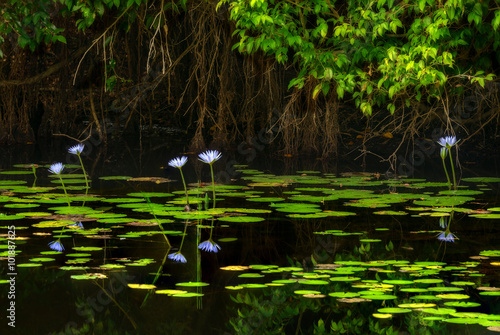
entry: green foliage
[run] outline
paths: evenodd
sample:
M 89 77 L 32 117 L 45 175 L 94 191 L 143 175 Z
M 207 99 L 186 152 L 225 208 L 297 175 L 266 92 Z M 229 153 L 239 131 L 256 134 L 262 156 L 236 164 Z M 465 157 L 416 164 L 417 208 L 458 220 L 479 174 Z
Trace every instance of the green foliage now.
M 4 43 L 7 36 L 15 36 L 17 40 L 18 45 L 23 48 L 27 47 L 33 52 L 39 44 L 43 43 L 47 44 L 55 42 L 59 42 L 66 43 L 66 38 L 61 34 L 63 29 L 57 27 L 53 24 L 50 12 L 54 10 L 54 4 L 52 0 L 40 0 L 36 1 L 26 0 L 7 0 L 0 10 L 0 46 Z M 0 48 L 0 57 L 3 57 L 3 52 Z
M 230 18 L 237 24 L 233 34 L 239 39 L 233 48 L 244 54 L 260 52 L 273 57 L 281 64 L 294 63 L 298 69 L 296 77 L 290 81 L 289 86 L 301 89 L 307 84 L 314 85 L 313 98 L 317 98 L 319 94 L 336 94 L 339 99 L 352 98 L 359 109 L 365 114 L 371 114 L 373 106 L 385 106 L 393 114 L 396 109 L 396 101 L 404 102 L 408 106 L 423 99 L 438 99 L 448 87 L 452 87 L 450 80 L 466 80 L 484 86 L 486 80 L 491 80 L 492 60 L 495 56 L 500 61 L 499 45 L 500 41 L 500 11 L 494 2 L 467 0 L 434 1 L 354 0 L 345 1 L 313 0 L 284 1 L 272 0 L 222 0 L 219 5 L 226 4 L 230 5 Z M 471 56 L 477 61 L 471 63 Z

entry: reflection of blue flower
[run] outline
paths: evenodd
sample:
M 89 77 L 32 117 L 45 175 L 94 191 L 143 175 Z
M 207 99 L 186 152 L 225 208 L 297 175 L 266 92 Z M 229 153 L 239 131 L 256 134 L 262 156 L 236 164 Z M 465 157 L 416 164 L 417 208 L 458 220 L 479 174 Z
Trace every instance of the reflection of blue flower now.
M 183 157 L 178 157 L 173 159 L 168 162 L 168 165 L 172 167 L 179 168 L 179 169 L 183 166 L 184 166 L 188 159 L 186 156 L 181 156 Z
M 50 248 L 51 249 L 55 251 L 62 252 L 64 250 L 64 246 L 63 245 L 60 241 L 61 240 L 56 240 L 58 241 L 53 241 L 48 244 Z
M 449 149 L 454 146 L 458 142 L 455 136 L 447 136 L 439 139 L 439 140 L 437 143 L 441 145 L 443 147 L 445 147 Z
M 199 155 L 199 160 L 200 160 L 205 163 L 210 164 L 211 164 L 219 159 L 222 155 L 223 154 L 216 150 L 209 150 L 200 154 Z
M 61 163 L 55 163 L 50 166 L 49 171 L 50 172 L 57 175 L 61 173 L 64 168 L 64 165 Z
M 77 222 L 77 223 L 69 225 L 68 227 L 77 228 L 81 228 L 83 229 L 84 227 L 82 223 L 81 222 Z
M 179 252 L 177 252 L 168 255 L 168 258 L 176 262 L 185 263 L 187 262 L 186 258 Z
M 216 253 L 221 249 L 219 245 L 210 239 L 208 240 L 203 242 L 199 244 L 198 248 L 201 250 L 208 252 L 212 252 Z
M 437 237 L 438 240 L 446 242 L 456 242 L 454 241 L 459 239 L 452 233 L 448 231 L 444 231 L 440 233 L 439 234 Z
M 68 151 L 69 153 L 79 155 L 84 149 L 84 145 L 82 144 L 78 144 L 69 148 Z

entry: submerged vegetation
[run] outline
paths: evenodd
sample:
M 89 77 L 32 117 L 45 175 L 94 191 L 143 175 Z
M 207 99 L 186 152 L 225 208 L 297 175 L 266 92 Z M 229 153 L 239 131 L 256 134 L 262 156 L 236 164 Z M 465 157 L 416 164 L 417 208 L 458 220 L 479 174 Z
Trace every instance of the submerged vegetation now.
M 2 191 L 0 220 L 7 224 L 1 229 L 15 229 L 15 238 L 0 235 L 0 274 L 7 274 L 7 259 L 14 258 L 18 281 L 24 283 L 27 291 L 16 299 L 17 307 L 38 301 L 49 281 L 55 288 L 52 298 L 66 302 L 62 305 L 53 304 L 49 313 L 63 310 L 68 317 L 36 323 L 40 333 L 172 333 L 179 332 L 200 333 L 272 334 L 291 333 L 324 334 L 346 333 L 361 334 L 397 334 L 401 332 L 435 334 L 493 331 L 500 330 L 500 312 L 497 306 L 500 250 L 492 249 L 498 233 L 494 220 L 499 218 L 500 209 L 490 202 L 500 179 L 484 177 L 462 178 L 450 190 L 450 183 L 406 178 L 385 179 L 376 173 L 353 173 L 335 174 L 318 171 L 297 171 L 293 174 L 277 175 L 238 165 L 239 178 L 226 185 L 214 181 L 214 167 L 223 155 L 215 149 L 198 154 L 198 161 L 210 165 L 211 183 L 158 182 L 158 177 L 107 176 L 87 178 L 83 165 L 55 163 L 38 172 L 40 185 L 26 186 L 36 175 L 32 175 L 33 164 L 21 164 L 8 171 L 0 171 Z M 174 169 L 190 168 L 188 155 L 169 160 Z M 18 320 L 24 319 L 17 330 L 30 325 L 24 321 L 31 309 L 18 309 Z M 456 139 L 443 139 L 444 147 L 456 145 Z M 70 154 L 82 154 L 84 145 L 77 150 L 70 147 Z M 15 257 L 9 253 L 12 239 L 15 243 Z M 45 321 L 44 309 L 37 311 Z M 473 243 L 480 233 L 481 243 Z
M 0 142 L 28 142 L 53 134 L 82 138 L 95 132 L 104 140 L 118 134 L 176 130 L 190 138 L 192 149 L 206 148 L 206 140 L 218 145 L 240 143 L 238 150 L 243 153 L 274 141 L 285 154 L 310 151 L 325 156 L 336 153 L 340 144 L 354 145 L 365 154 L 370 154 L 369 143 L 396 137 L 400 143 L 391 146 L 393 162 L 402 143 L 415 137 L 438 138 L 444 133 L 460 133 L 464 143 L 479 134 L 495 130 L 499 111 L 497 76 L 499 68 L 500 10 L 496 1 L 451 0 L 445 1 L 404 1 L 382 0 L 319 1 L 209 0 L 198 1 L 106 0 L 79 1 L 69 0 L 8 0 L 0 11 L 0 116 Z

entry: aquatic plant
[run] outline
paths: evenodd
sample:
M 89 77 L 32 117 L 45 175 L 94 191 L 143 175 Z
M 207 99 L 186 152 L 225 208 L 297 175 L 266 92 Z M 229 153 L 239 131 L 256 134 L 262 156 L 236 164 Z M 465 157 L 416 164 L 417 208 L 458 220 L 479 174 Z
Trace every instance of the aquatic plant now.
M 62 252 L 64 250 L 65 250 L 63 245 L 59 238 L 58 240 L 54 241 L 53 241 L 49 243 L 48 244 L 50 248 L 51 249 L 55 251 Z
M 440 155 L 442 159 L 445 172 L 448 180 L 449 188 L 450 189 L 451 189 L 451 185 L 448 173 L 446 168 L 445 161 L 448 152 L 449 152 L 450 162 L 452 171 L 453 181 L 453 186 L 455 190 L 457 186 L 454 166 L 452 157 L 451 152 L 451 148 L 456 145 L 457 145 L 460 140 L 457 140 L 455 136 L 446 136 L 441 138 L 436 142 L 442 147 L 440 153 Z
M 187 262 L 187 260 L 182 254 L 179 250 L 178 252 L 173 253 L 168 255 L 168 258 L 176 262 L 185 263 Z
M 86 186 L 86 194 L 87 194 L 89 186 L 87 177 L 86 170 L 85 170 L 81 156 L 81 152 L 82 153 L 84 149 L 84 145 L 80 143 L 69 148 L 68 151 L 69 153 L 77 155 L 79 159 L 82 170 L 84 175 Z
M 61 174 L 64 168 L 64 166 L 61 162 L 52 164 L 48 170 L 53 174 L 57 175 L 58 176 L 60 181 L 67 200 L 68 206 L 71 206 L 70 203 L 69 197 L 64 184 Z
M 441 217 L 439 221 L 439 224 L 441 228 L 446 230 L 441 232 L 437 235 L 437 239 L 444 242 L 454 242 L 459 239 L 458 238 L 457 236 L 452 233 L 451 234 L 450 228 L 453 217 L 453 212 L 450 213 L 449 222 L 446 217 Z
M 209 238 L 209 239 L 203 242 L 198 245 L 198 249 L 208 252 L 212 252 L 216 253 L 220 250 L 221 250 L 220 246 L 212 240 L 212 237 Z
M 168 258 L 177 262 L 186 263 L 187 261 L 187 259 L 181 254 L 182 249 L 186 234 L 187 227 L 189 222 L 189 220 L 186 220 L 182 237 L 181 243 L 179 247 L 179 250 L 175 253 L 170 254 L 169 253 Z
M 215 185 L 213 169 L 213 163 L 219 159 L 222 155 L 223 154 L 216 150 L 209 150 L 207 151 L 199 154 L 199 160 L 210 165 L 211 175 L 212 179 L 213 193 L 213 208 L 215 208 L 216 202 L 215 189 Z
M 188 194 L 186 185 L 184 177 L 182 172 L 182 168 L 186 163 L 188 159 L 186 156 L 182 156 L 173 159 L 168 162 L 168 165 L 175 168 L 178 168 L 181 176 L 184 188 L 186 200 L 186 208 L 188 212 L 190 209 Z

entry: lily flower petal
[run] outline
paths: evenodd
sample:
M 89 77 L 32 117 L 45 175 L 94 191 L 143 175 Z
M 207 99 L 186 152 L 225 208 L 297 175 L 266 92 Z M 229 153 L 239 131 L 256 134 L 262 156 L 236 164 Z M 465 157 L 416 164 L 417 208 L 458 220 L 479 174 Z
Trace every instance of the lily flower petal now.
M 167 257 L 172 260 L 176 262 L 185 263 L 187 262 L 187 260 L 180 252 L 176 252 L 176 253 L 169 254 Z
M 201 250 L 208 252 L 212 252 L 216 253 L 221 249 L 219 245 L 210 239 L 199 244 L 198 248 Z
M 205 152 L 199 154 L 199 160 L 205 163 L 210 164 L 211 164 L 219 159 L 222 155 L 223 154 L 216 150 L 209 150 Z
M 69 153 L 78 155 L 82 153 L 84 149 L 84 145 L 82 144 L 78 144 L 69 148 L 68 151 Z
M 168 162 L 168 165 L 172 167 L 179 168 L 179 169 L 186 164 L 186 163 L 188 159 L 186 156 L 182 156 L 173 159 Z
M 61 173 L 63 171 L 64 167 L 65 166 L 61 163 L 55 163 L 50 166 L 49 171 L 50 172 L 57 175 Z
M 50 249 L 55 250 L 53 251 L 63 252 L 61 251 L 65 250 L 63 244 L 59 241 L 61 240 L 56 240 L 58 241 L 53 241 L 49 243 L 48 244 Z

